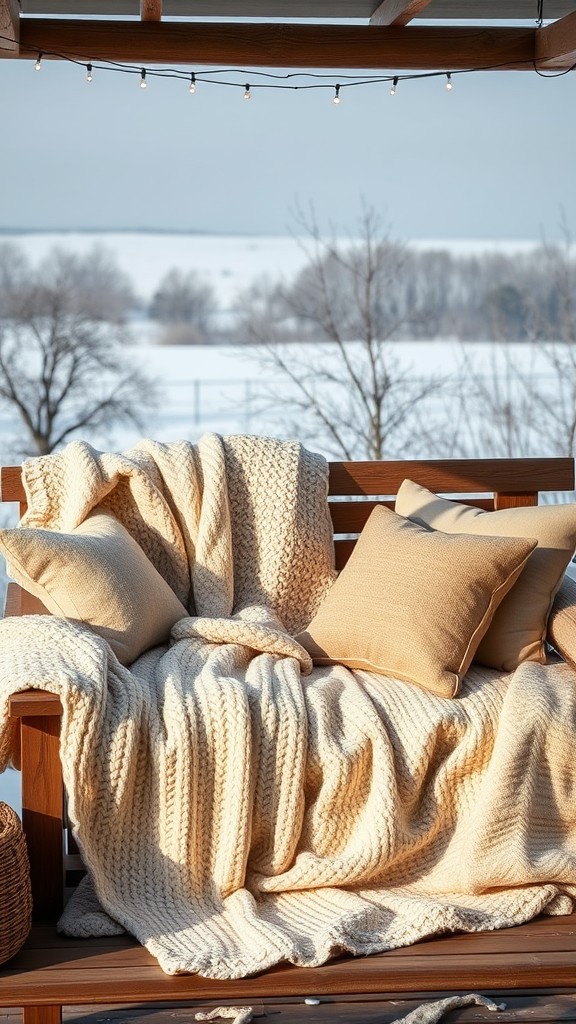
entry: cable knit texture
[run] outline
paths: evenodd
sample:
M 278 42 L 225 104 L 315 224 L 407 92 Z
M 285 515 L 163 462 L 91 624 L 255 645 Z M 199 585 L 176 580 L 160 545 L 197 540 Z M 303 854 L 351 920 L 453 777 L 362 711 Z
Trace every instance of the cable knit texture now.
M 465 679 L 460 699 L 446 700 L 395 679 L 334 667 L 310 669 L 309 657 L 290 635 L 310 619 L 333 579 L 325 463 L 294 445 L 254 439 L 208 437 L 197 446 L 145 444 L 124 455 L 102 455 L 81 444 L 24 466 L 30 505 L 25 524 L 69 530 L 99 504 L 114 510 L 193 614 L 173 627 L 171 646 L 144 653 L 130 669 L 120 665 L 105 641 L 80 625 L 46 616 L 4 620 L 0 627 L 0 769 L 9 763 L 17 738 L 7 716 L 8 695 L 31 685 L 59 694 L 63 707 L 61 749 L 70 816 L 90 874 L 66 910 L 60 925 L 68 935 L 107 934 L 126 928 L 142 941 L 167 973 L 191 971 L 218 978 L 244 977 L 283 960 L 317 966 L 342 949 L 365 955 L 445 931 L 493 929 L 528 920 L 540 912 L 569 913 L 576 898 L 576 790 L 573 781 L 576 686 L 569 666 L 525 663 L 512 676 L 474 667 Z

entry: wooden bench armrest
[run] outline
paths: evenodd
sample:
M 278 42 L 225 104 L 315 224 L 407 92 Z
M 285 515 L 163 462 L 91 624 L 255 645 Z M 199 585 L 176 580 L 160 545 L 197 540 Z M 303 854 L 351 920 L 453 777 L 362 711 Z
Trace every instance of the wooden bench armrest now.
M 23 719 L 30 717 L 60 717 L 62 713 L 62 705 L 58 695 L 44 691 L 31 689 L 11 695 L 9 699 L 9 713 L 11 717 Z

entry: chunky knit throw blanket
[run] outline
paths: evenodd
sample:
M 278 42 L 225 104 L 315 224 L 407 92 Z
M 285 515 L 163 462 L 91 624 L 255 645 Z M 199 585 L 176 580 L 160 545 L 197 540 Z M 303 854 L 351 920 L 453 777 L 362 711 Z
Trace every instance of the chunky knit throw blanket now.
M 103 455 L 77 442 L 58 455 L 30 461 L 23 470 L 30 503 L 25 524 L 68 530 L 101 503 L 123 521 L 192 613 L 173 628 L 170 646 L 145 653 L 129 670 L 120 666 L 105 642 L 83 627 L 48 616 L 6 620 L 0 625 L 0 769 L 13 757 L 17 738 L 7 716 L 8 694 L 33 685 L 57 693 L 63 704 L 61 751 L 71 819 L 91 875 L 64 913 L 61 926 L 69 934 L 106 934 L 124 927 L 144 943 L 168 973 L 192 971 L 211 977 L 234 979 L 285 960 L 312 967 L 343 950 L 366 955 L 445 931 L 490 929 L 522 922 L 541 912 L 568 913 L 576 900 L 575 676 L 569 666 L 525 664 L 511 676 L 473 668 L 458 700 L 444 700 L 400 681 L 336 667 L 315 669 L 291 635 L 308 621 L 333 578 L 324 462 L 290 443 L 208 436 L 198 446 L 145 444 L 123 455 Z

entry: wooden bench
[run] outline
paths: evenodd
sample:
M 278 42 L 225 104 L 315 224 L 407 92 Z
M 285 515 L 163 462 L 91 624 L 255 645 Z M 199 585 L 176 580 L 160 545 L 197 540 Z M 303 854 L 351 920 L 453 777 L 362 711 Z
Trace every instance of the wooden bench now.
M 255 977 L 236 981 L 213 981 L 194 975 L 171 977 L 163 973 L 149 953 L 128 936 L 82 941 L 58 937 L 53 925 L 62 908 L 65 887 L 78 882 L 83 867 L 66 825 L 59 751 L 60 702 L 54 695 L 31 691 L 11 697 L 10 712 L 21 724 L 23 823 L 28 843 L 36 924 L 24 950 L 0 971 L 0 1007 L 23 1007 L 25 1024 L 59 1024 L 63 1005 L 189 1002 L 205 1007 L 238 1000 L 279 1015 L 282 1021 L 326 1020 L 363 1021 L 392 1021 L 414 1003 L 431 994 L 480 990 L 512 999 L 511 1020 L 527 1006 L 530 1021 L 576 1019 L 576 915 L 539 919 L 501 932 L 439 937 L 407 948 L 363 958 L 342 957 L 314 970 L 282 965 Z M 344 565 L 376 500 L 392 506 L 399 486 L 406 476 L 442 494 L 466 496 L 462 499 L 486 509 L 535 505 L 541 492 L 574 490 L 574 460 L 570 459 L 332 463 L 329 469 L 337 567 Z M 18 502 L 22 515 L 26 507 L 19 469 L 14 467 L 1 470 L 1 501 Z M 9 615 L 46 611 L 35 599 L 10 583 L 5 614 Z M 453 1019 L 480 1020 L 491 1018 L 476 1008 Z M 303 1007 L 304 996 L 321 996 L 322 1007 Z

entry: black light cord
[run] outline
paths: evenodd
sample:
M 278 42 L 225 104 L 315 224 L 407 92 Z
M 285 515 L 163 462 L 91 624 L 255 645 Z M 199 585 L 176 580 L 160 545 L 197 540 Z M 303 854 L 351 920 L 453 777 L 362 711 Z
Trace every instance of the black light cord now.
M 539 69 L 537 65 L 535 60 L 533 69 L 538 76 L 543 78 L 552 79 L 564 76 L 565 75 L 576 70 L 576 62 L 569 67 L 561 71 L 552 72 L 548 73 Z
M 247 71 L 239 68 L 222 68 L 212 69 L 204 74 L 170 67 L 144 68 L 140 65 L 124 64 L 109 60 L 87 62 L 76 55 L 41 49 L 37 46 L 26 45 L 25 49 L 37 55 L 37 67 L 44 56 L 59 59 L 84 68 L 90 82 L 94 71 L 108 71 L 139 76 L 143 85 L 151 77 L 172 79 L 194 84 L 201 83 L 241 88 L 246 92 Z M 338 73 L 338 91 L 352 87 L 393 83 L 394 87 L 400 82 L 445 77 L 450 84 L 454 76 L 510 68 L 511 64 L 521 66 L 527 63 L 523 60 L 514 61 L 455 71 L 434 71 L 402 74 L 354 76 Z M 250 70 L 250 79 L 263 78 L 269 80 L 251 85 L 251 89 L 285 89 L 296 91 L 319 89 L 335 90 L 334 75 L 305 71 L 282 73 Z M 546 73 L 539 69 L 535 57 L 532 68 L 540 77 L 557 78 L 575 70 L 576 64 L 560 72 Z M 230 82 L 213 76 L 238 74 L 242 81 Z M 287 84 L 294 78 L 308 78 L 316 81 L 300 84 Z M 538 19 L 543 18 L 543 0 L 538 0 Z M 8 37 L 0 35 L 0 39 L 10 41 Z

